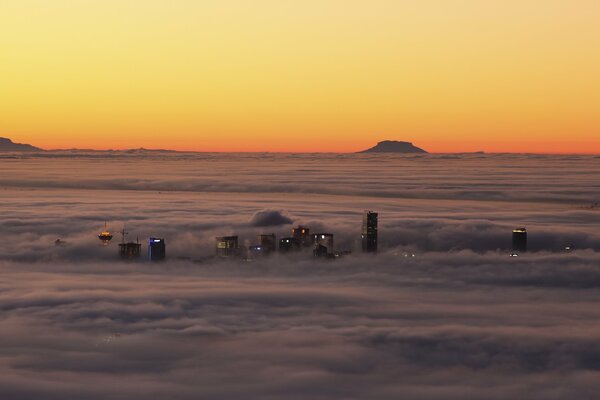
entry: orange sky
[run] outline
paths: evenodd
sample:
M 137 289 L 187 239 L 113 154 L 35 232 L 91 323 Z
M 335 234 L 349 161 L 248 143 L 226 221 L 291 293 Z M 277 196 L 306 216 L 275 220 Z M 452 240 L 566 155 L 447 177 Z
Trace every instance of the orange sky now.
M 357 151 L 383 139 L 408 140 L 430 151 L 600 152 L 600 2 L 596 0 L 368 0 L 129 0 L 7 0 L 0 2 L 0 135 L 46 148 L 125 148 L 138 147 L 217 151 Z

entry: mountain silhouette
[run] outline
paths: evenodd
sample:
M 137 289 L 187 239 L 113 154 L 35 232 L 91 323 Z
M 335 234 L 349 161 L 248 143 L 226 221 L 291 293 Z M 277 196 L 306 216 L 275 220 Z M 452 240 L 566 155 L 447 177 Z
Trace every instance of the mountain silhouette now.
M 41 151 L 41 149 L 34 146 L 28 144 L 14 143 L 11 139 L 0 137 L 0 152 L 32 152 Z
M 427 151 L 415 146 L 410 142 L 386 140 L 380 142 L 375 146 L 365 150 L 358 152 L 361 153 L 427 153 Z

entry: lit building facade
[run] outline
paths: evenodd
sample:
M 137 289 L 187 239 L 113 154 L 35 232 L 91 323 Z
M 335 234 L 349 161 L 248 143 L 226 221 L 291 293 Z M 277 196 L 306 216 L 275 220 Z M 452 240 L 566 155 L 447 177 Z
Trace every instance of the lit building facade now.
M 239 254 L 238 236 L 223 236 L 221 237 L 216 237 L 216 256 L 223 258 L 234 257 Z
M 163 261 L 166 257 L 166 244 L 164 239 L 160 238 L 150 238 L 148 241 L 148 259 L 151 261 Z
M 300 248 L 300 244 L 295 237 L 284 237 L 279 240 L 279 252 L 284 253 L 285 253 L 298 250 Z
M 527 252 L 527 232 L 526 228 L 517 228 L 512 231 L 512 247 L 513 251 L 518 252 Z
M 300 246 L 307 247 L 311 245 L 312 244 L 310 236 L 310 229 L 301 225 L 297 227 L 292 229 L 292 237 L 296 239 Z
M 330 233 L 318 233 L 312 235 L 312 242 L 315 246 L 315 248 L 322 246 L 326 248 L 328 253 L 333 253 L 333 241 L 334 235 Z

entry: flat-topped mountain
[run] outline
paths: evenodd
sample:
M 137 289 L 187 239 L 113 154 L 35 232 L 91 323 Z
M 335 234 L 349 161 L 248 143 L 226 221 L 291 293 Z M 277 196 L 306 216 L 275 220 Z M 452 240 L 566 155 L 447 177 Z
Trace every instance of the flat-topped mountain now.
M 365 150 L 358 152 L 361 153 L 427 153 L 427 151 L 415 146 L 410 142 L 386 140 L 380 142 L 375 146 Z
M 41 149 L 34 146 L 28 144 L 14 143 L 11 139 L 0 137 L 0 152 L 32 152 L 41 151 Z

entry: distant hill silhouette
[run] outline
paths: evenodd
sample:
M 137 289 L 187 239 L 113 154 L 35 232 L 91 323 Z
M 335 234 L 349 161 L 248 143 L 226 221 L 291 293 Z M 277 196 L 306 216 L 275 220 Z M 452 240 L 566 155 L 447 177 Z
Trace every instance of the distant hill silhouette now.
M 380 142 L 375 146 L 365 150 L 358 152 L 361 153 L 427 153 L 427 151 L 415 146 L 410 142 L 386 140 Z
M 28 144 L 14 143 L 11 139 L 0 137 L 0 152 L 33 152 L 42 151 L 42 149 L 36 147 Z

